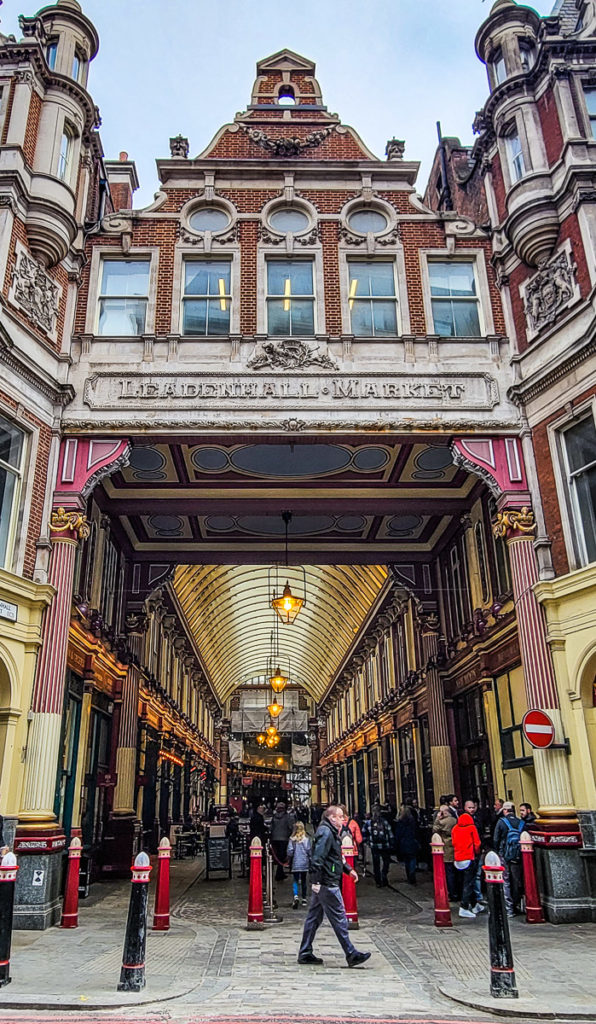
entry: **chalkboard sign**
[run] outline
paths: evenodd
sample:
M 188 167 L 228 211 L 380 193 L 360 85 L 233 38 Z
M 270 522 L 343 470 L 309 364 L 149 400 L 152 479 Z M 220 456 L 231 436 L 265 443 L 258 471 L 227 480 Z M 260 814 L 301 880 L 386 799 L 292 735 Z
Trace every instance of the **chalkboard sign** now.
M 206 878 L 209 879 L 210 872 L 217 871 L 226 871 L 231 879 L 231 860 L 229 839 L 226 837 L 216 837 L 209 835 L 206 841 Z

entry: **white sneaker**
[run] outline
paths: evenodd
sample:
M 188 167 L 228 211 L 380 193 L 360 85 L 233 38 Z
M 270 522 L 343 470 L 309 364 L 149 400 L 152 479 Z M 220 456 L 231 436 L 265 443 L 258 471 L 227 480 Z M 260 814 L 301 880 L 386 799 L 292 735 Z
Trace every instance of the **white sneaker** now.
M 465 909 L 462 907 L 460 907 L 459 912 L 459 916 L 464 918 L 468 918 L 475 919 L 476 915 L 473 911 Z
M 472 911 L 474 915 L 478 915 L 479 914 L 487 911 L 487 906 L 479 903 L 477 903 L 474 907 Z

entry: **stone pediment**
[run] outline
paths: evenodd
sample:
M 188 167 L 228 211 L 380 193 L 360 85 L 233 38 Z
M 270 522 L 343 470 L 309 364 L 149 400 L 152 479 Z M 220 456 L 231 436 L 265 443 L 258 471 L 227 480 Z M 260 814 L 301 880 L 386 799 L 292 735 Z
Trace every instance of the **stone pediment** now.
M 304 71 L 305 73 L 314 74 L 316 66 L 314 62 L 286 48 L 285 48 L 257 62 L 257 76 L 270 71 Z

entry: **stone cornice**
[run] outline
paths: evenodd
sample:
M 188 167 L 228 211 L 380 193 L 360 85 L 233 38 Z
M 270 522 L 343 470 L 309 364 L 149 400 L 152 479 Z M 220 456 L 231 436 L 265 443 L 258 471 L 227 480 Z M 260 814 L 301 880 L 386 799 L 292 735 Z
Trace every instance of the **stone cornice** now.
M 60 383 L 53 379 L 40 368 L 38 364 L 31 360 L 16 348 L 15 344 L 4 328 L 0 324 L 0 361 L 10 368 L 21 378 L 46 397 L 52 404 L 65 407 L 72 402 L 75 396 L 75 390 L 72 384 Z M 53 356 L 57 355 L 52 349 Z
M 510 400 L 520 407 L 525 405 L 543 392 L 550 390 L 557 381 L 561 379 L 596 353 L 596 327 L 588 338 L 584 337 L 577 342 L 572 352 L 561 354 L 545 363 L 525 380 L 512 386 L 507 393 Z

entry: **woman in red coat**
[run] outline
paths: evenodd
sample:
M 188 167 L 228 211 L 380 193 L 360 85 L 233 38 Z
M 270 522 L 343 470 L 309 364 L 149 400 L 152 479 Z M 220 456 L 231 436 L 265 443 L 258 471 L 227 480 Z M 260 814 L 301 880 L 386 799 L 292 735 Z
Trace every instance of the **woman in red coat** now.
M 483 909 L 477 902 L 475 888 L 475 882 L 478 860 L 481 850 L 481 843 L 479 835 L 471 815 L 463 812 L 459 817 L 451 832 L 454 854 L 454 862 L 456 869 L 464 871 L 463 892 L 459 913 L 459 917 L 474 918 Z

